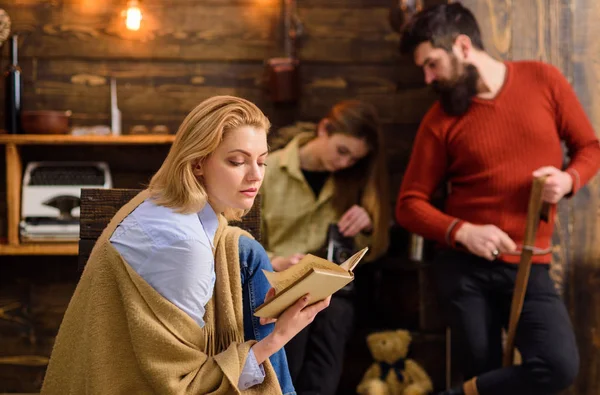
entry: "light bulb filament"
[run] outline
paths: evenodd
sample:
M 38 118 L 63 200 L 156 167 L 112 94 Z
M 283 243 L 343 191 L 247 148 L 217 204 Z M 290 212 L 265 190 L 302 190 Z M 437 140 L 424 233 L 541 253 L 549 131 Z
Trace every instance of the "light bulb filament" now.
M 140 28 L 142 17 L 141 9 L 140 9 L 136 0 L 128 1 L 128 7 L 126 11 L 126 25 L 127 29 L 136 31 Z

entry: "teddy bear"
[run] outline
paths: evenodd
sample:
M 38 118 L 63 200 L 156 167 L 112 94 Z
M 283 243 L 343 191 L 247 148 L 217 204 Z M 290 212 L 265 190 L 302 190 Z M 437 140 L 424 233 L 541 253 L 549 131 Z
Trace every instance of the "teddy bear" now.
M 432 383 L 427 373 L 416 361 L 406 358 L 412 338 L 409 332 L 405 330 L 397 330 L 373 333 L 367 336 L 367 344 L 375 362 L 367 370 L 357 388 L 357 393 L 363 395 L 422 395 L 429 394 L 433 389 Z

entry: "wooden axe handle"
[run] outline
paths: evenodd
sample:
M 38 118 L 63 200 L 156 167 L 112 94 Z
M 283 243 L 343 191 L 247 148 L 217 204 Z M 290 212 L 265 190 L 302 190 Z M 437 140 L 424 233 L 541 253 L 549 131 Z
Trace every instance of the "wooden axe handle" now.
M 527 216 L 527 220 L 522 252 L 516 279 L 511 306 L 506 344 L 503 362 L 503 366 L 511 366 L 513 362 L 516 332 L 525 297 L 530 271 L 536 235 L 541 217 L 545 215 L 547 221 L 550 206 L 546 204 L 542 201 L 542 192 L 547 176 L 534 179 L 530 196 Z

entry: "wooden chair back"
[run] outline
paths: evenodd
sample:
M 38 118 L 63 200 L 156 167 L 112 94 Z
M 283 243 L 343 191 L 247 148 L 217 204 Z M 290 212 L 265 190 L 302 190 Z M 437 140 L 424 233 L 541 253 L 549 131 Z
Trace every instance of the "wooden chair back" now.
M 142 190 L 136 189 L 82 189 L 81 193 L 80 216 L 80 233 L 78 259 L 78 267 L 81 272 L 85 266 L 97 239 L 113 217 L 120 208 L 138 194 Z M 243 218 L 241 222 L 230 222 L 231 225 L 238 226 L 249 232 L 259 242 L 261 238 L 260 227 L 260 194 L 255 199 L 254 207 Z

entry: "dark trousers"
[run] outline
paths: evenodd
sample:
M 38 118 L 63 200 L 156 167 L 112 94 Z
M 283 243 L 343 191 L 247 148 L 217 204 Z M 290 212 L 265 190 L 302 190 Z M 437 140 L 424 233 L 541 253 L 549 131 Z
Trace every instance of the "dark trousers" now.
M 515 342 L 522 356 L 522 365 L 502 368 L 502 349 L 501 328 L 507 328 L 511 301 L 518 265 L 509 264 L 499 261 L 493 262 L 462 252 L 446 250 L 439 253 L 434 264 L 434 271 L 442 304 L 447 312 L 453 339 L 453 354 L 461 356 L 465 380 L 477 376 L 477 385 L 480 395 L 538 395 L 555 394 L 568 387 L 575 379 L 579 366 L 579 357 L 574 334 L 565 306 L 556 291 L 549 275 L 549 265 L 533 264 Z
M 354 308 L 352 299 L 346 297 L 334 295 L 328 308 L 322 311 L 316 316 L 314 321 L 290 341 L 285 347 L 292 381 L 298 395 L 335 395 L 343 367 L 344 351 L 347 342 L 352 332 L 354 317 Z

